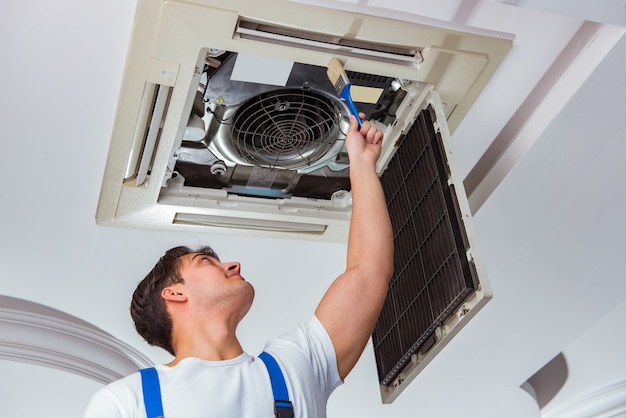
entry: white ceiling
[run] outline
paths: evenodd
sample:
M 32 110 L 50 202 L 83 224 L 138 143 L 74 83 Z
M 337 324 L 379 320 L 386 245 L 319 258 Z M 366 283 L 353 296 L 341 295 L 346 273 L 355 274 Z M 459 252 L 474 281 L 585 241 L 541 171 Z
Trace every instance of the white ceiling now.
M 626 24 L 626 1 L 436 1 L 388 0 L 384 1 L 312 2 L 400 18 L 423 16 L 517 35 L 512 52 L 452 138 L 462 174 L 473 177 L 475 225 L 495 297 L 391 406 L 380 404 L 373 355 L 369 346 L 347 383 L 330 398 L 329 417 L 539 417 L 538 407 L 520 385 L 561 351 L 569 365 L 569 380 L 544 411 L 553 414 L 592 393 L 610 393 L 626 399 L 626 362 L 622 353 L 626 342 L 626 279 L 622 263 L 626 249 L 626 175 L 623 168 L 626 161 L 626 39 L 618 39 Z M 96 227 L 95 212 L 136 3 L 123 0 L 96 2 L 34 0 L 30 2 L 5 2 L 0 19 L 0 51 L 2 56 L 0 122 L 1 141 L 0 168 L 3 179 L 0 294 L 49 306 L 98 326 L 158 362 L 168 358 L 136 337 L 128 313 L 128 302 L 134 287 L 164 250 L 174 245 L 211 243 L 224 260 L 241 260 L 244 274 L 257 288 L 257 301 L 240 330 L 240 338 L 250 353 L 257 353 L 266 339 L 309 317 L 327 285 L 343 268 L 345 245 L 260 238 Z M 88 398 L 101 384 L 82 377 L 36 365 L 0 360 L 0 416 L 15 418 L 80 416 Z M 8 338 L 0 336 L 0 359 Z M 618 27 L 584 23 L 586 19 Z

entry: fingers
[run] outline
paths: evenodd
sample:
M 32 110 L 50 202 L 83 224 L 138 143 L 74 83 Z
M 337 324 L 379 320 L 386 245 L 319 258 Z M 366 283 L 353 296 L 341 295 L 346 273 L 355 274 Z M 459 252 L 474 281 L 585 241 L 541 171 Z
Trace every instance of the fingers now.
M 349 130 L 357 132 L 359 129 L 358 122 L 355 116 L 353 115 L 351 115 L 349 116 L 350 126 Z
M 350 130 L 358 131 L 365 136 L 366 130 L 363 129 L 363 125 L 359 128 L 357 119 L 354 115 L 350 115 L 349 117 L 350 125 Z M 364 113 L 360 112 L 359 111 L 359 115 L 361 119 L 363 124 L 367 122 L 369 127 L 369 122 L 365 120 L 366 116 Z
M 355 116 L 351 115 L 350 118 L 350 131 L 359 132 L 365 139 L 366 143 L 371 144 L 377 144 L 381 142 L 383 134 L 377 127 L 368 120 L 365 120 L 365 113 L 360 113 L 363 122 L 359 130 L 358 122 Z
M 374 129 L 372 129 L 367 133 L 366 140 L 367 143 L 375 144 L 379 144 L 381 142 L 383 135 L 383 133 L 376 128 L 374 126 Z

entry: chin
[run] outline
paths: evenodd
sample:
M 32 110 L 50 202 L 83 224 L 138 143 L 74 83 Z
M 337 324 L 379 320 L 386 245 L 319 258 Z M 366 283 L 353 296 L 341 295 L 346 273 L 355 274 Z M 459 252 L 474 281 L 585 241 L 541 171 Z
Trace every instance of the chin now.
M 249 282 L 245 281 L 244 282 L 248 289 L 249 294 L 248 295 L 249 301 L 249 305 L 251 306 L 255 296 L 255 290 L 253 286 Z

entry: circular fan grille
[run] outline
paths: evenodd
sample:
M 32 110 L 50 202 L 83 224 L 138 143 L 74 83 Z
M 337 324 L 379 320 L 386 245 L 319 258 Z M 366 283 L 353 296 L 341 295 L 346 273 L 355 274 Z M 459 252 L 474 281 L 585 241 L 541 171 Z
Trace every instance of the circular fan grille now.
M 283 89 L 262 94 L 243 104 L 236 114 L 234 121 L 234 136 L 233 145 L 242 158 L 251 164 L 274 168 L 277 167 L 295 169 L 306 167 L 314 163 L 331 149 L 337 137 L 340 111 L 330 99 L 318 93 L 300 89 Z

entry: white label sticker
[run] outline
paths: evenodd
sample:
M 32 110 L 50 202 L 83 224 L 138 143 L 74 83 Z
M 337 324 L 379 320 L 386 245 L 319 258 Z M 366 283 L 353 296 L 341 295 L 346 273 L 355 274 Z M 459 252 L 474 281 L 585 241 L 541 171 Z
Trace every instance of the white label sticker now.
M 294 63 L 290 61 L 241 53 L 238 53 L 236 60 L 231 76 L 232 80 L 280 86 L 284 87 L 286 85 Z

